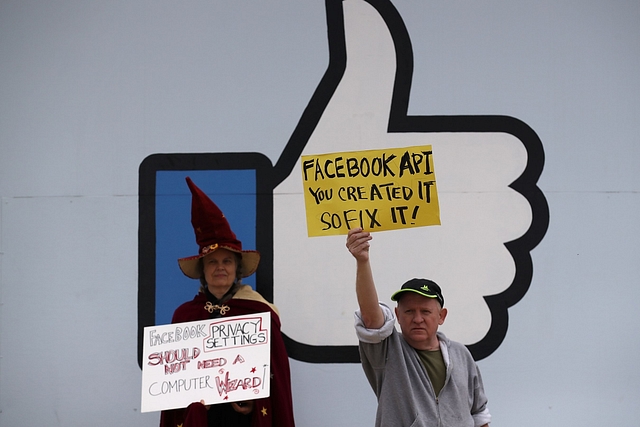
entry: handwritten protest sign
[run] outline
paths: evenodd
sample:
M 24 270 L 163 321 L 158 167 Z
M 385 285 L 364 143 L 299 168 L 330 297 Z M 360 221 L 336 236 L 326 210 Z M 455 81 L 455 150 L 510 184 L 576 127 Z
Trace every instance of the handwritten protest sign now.
M 352 228 L 359 227 L 369 231 L 379 231 L 440 224 L 439 206 L 431 145 L 411 147 L 302 156 L 301 167 L 309 237 L 345 234 Z
M 248 315 L 148 327 L 144 327 L 144 333 L 141 412 L 147 412 L 186 407 L 193 402 L 204 400 L 206 405 L 227 402 L 240 401 L 268 397 L 270 388 L 270 313 L 259 313 Z

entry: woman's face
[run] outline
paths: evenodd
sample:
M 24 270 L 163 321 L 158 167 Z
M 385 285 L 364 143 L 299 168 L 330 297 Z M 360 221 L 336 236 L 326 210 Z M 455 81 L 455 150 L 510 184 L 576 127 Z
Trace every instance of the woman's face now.
M 232 286 L 236 277 L 237 264 L 235 253 L 226 249 L 220 248 L 211 253 L 207 254 L 203 259 L 203 274 L 209 290 L 216 298 L 221 298 Z

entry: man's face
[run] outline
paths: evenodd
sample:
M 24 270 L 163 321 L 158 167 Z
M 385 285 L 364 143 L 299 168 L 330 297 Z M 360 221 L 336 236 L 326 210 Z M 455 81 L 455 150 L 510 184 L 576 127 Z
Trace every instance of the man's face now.
M 437 299 L 425 297 L 416 293 L 406 292 L 400 299 L 396 308 L 396 314 L 404 339 L 413 347 L 419 350 L 436 350 L 439 346 L 436 334 L 438 327 L 443 324 L 447 313 L 446 308 L 441 308 Z

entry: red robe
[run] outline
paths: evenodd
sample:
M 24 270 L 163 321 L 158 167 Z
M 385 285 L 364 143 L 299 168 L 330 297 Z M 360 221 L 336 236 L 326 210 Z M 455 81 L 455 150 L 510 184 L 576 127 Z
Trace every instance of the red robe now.
M 249 286 L 245 285 L 237 291 L 233 298 L 223 304 L 230 308 L 223 316 L 227 317 L 264 312 L 271 312 L 271 368 L 270 397 L 254 400 L 251 427 L 294 427 L 294 421 L 288 357 L 280 330 L 281 326 L 280 319 L 275 307 L 269 303 Z M 199 403 L 193 403 L 187 408 L 161 411 L 160 427 L 207 427 L 207 410 L 205 406 Z M 200 292 L 194 299 L 179 306 L 174 313 L 172 323 L 210 319 L 211 313 L 204 308 L 208 298 Z

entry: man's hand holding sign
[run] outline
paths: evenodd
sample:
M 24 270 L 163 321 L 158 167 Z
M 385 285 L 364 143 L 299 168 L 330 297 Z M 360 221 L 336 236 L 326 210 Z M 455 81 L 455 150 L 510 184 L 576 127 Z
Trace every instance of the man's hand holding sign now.
M 309 237 L 345 234 L 352 228 L 358 227 L 372 231 L 380 231 L 440 224 L 439 208 L 431 145 L 411 147 L 302 156 L 301 166 Z

